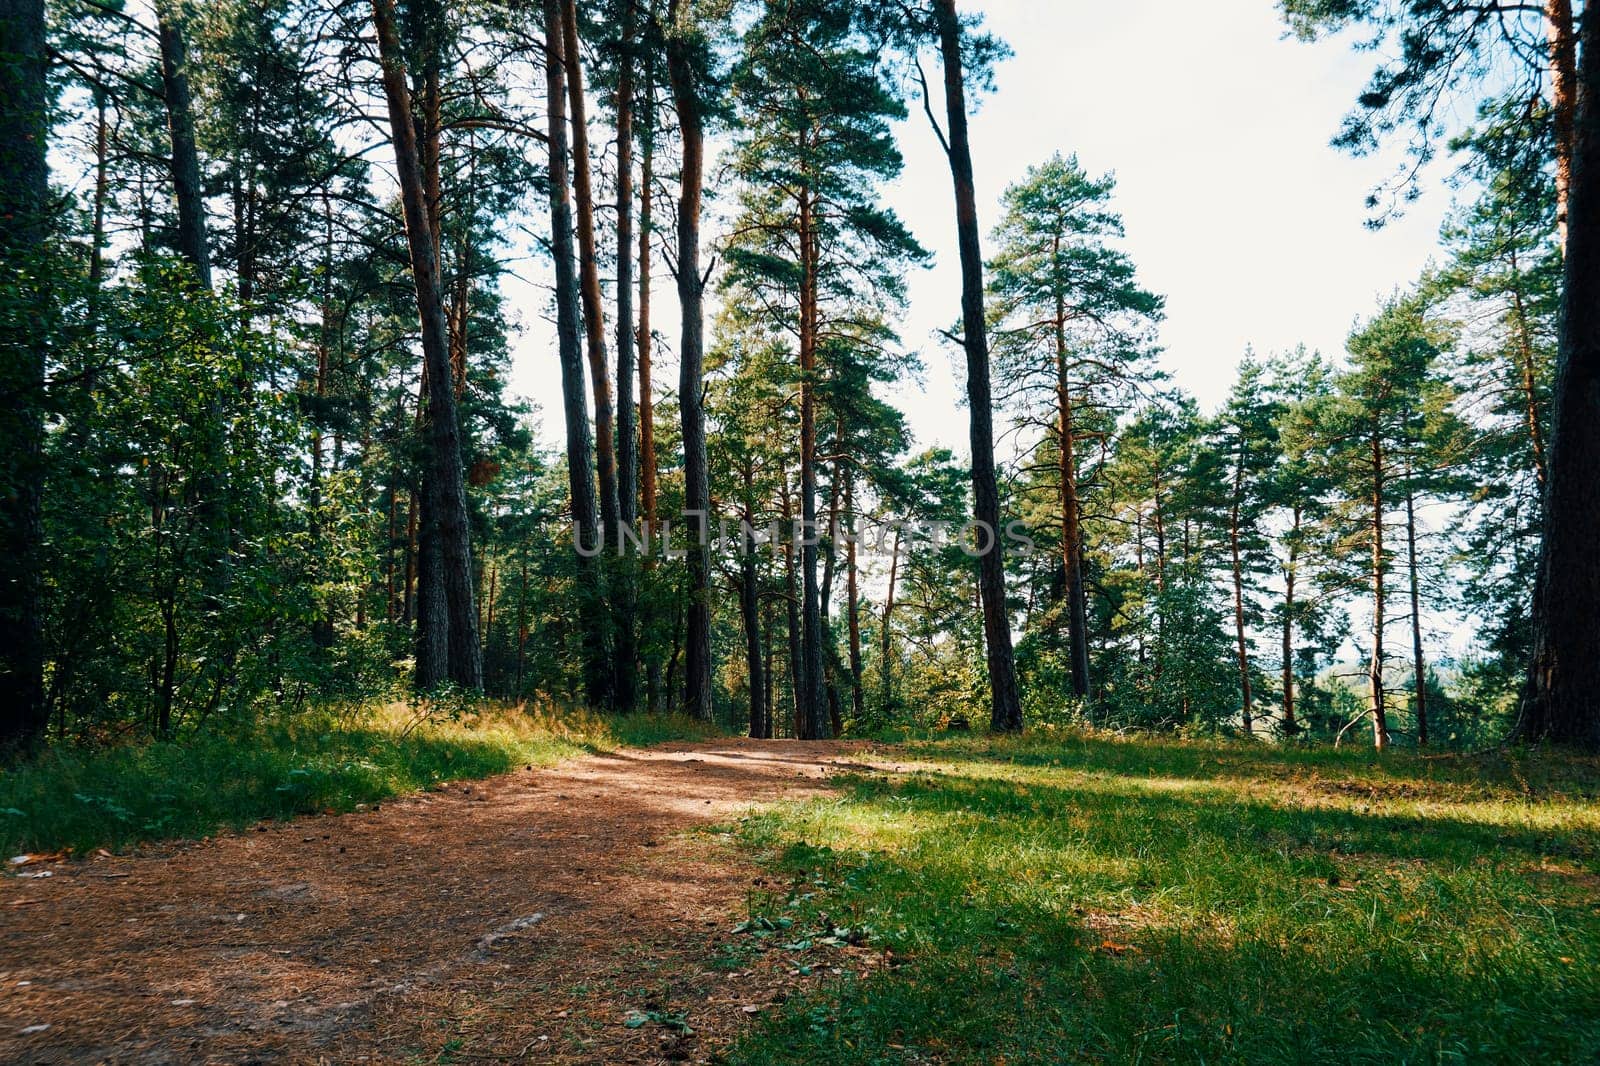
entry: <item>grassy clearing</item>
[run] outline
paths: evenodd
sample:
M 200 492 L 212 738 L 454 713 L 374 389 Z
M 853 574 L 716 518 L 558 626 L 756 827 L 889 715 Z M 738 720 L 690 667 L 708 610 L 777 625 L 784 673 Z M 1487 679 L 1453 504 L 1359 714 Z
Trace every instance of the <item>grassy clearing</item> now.
M 1220 743 L 1037 736 L 1017 741 L 920 742 L 878 753 L 904 770 L 891 775 L 864 768 L 837 797 L 778 808 L 743 820 L 738 835 L 784 875 L 789 887 L 752 900 L 753 911 L 785 924 L 798 967 L 828 961 L 812 938 L 826 929 L 861 929 L 898 964 L 819 981 L 733 1050 L 735 1063 L 1100 1062 L 1265 1063 L 1600 1062 L 1600 761 L 1514 753 L 1475 760 L 1288 750 Z
M 508 707 L 486 709 L 457 720 L 419 720 L 409 707 L 398 705 L 301 716 L 290 722 L 235 735 L 220 734 L 85 753 L 57 751 L 19 768 L 0 771 L 0 854 L 122 846 L 155 839 L 203 837 L 220 829 L 321 811 L 338 812 L 454 779 L 482 778 L 531 764 L 546 765 L 582 753 L 705 735 L 705 727 L 686 719 L 639 716 L 609 719 L 586 713 L 556 713 Z

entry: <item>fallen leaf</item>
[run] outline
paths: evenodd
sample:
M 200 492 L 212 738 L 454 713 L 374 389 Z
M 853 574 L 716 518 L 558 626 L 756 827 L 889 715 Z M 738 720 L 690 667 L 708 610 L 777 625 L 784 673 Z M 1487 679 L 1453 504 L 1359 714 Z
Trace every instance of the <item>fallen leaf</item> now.
M 65 851 L 59 851 L 52 853 L 27 853 L 14 856 L 9 859 L 9 866 L 22 867 L 40 863 L 60 861 L 65 858 Z

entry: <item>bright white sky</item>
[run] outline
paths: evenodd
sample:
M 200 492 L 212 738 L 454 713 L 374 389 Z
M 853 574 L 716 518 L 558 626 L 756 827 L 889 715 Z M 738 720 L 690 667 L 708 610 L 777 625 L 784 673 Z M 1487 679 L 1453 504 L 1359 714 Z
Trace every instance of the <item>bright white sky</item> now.
M 978 200 L 986 236 L 1005 186 L 1054 152 L 1075 153 L 1091 173 L 1116 172 L 1116 206 L 1126 219 L 1126 245 L 1147 287 L 1167 297 L 1164 366 L 1209 409 L 1224 397 L 1247 344 L 1264 353 L 1304 344 L 1337 355 L 1355 318 L 1372 312 L 1380 297 L 1414 280 L 1435 249 L 1449 194 L 1440 181 L 1400 219 L 1377 233 L 1364 228 L 1366 193 L 1393 172 L 1399 157 L 1352 159 L 1327 145 L 1371 70 L 1375 56 L 1354 53 L 1347 38 L 1308 44 L 1286 38 L 1273 0 L 1124 0 L 1095 4 L 1060 0 L 964 0 L 1013 50 L 971 122 Z M 951 187 L 945 161 L 917 100 L 899 135 L 906 171 L 884 194 L 935 258 L 912 278 L 903 339 L 924 353 L 925 383 L 906 383 L 892 399 L 907 412 L 920 445 L 943 444 L 966 453 L 966 415 L 958 405 L 965 384 L 952 352 L 933 333 L 958 319 L 959 278 Z M 551 331 L 543 320 L 546 266 L 535 261 L 506 290 L 526 331 L 514 351 L 513 389 L 544 409 L 540 437 L 559 444 L 559 381 Z M 677 308 L 668 280 L 658 290 L 654 322 L 669 337 L 675 336 Z M 656 375 L 661 387 L 675 387 L 676 367 L 668 362 Z

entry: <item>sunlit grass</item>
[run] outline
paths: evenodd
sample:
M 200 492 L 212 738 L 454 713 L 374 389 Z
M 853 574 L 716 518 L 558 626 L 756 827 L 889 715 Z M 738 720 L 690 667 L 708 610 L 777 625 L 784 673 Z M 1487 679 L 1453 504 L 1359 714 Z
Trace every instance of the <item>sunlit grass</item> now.
M 457 718 L 420 715 L 412 706 L 398 703 L 306 714 L 244 732 L 211 734 L 92 752 L 56 751 L 22 767 L 0 771 L 0 853 L 116 847 L 147 840 L 203 836 L 219 830 L 319 811 L 342 811 L 455 779 L 481 778 L 528 765 L 547 765 L 578 754 L 706 734 L 706 728 L 688 719 L 639 716 L 606 719 L 589 712 L 487 705 Z
M 741 839 L 793 879 L 794 888 L 756 903 L 806 928 L 822 923 L 872 928 L 871 943 L 909 962 L 800 996 L 732 1054 L 735 1062 L 1595 1062 L 1600 1058 L 1600 776 L 1596 761 L 1520 753 L 1442 759 L 1065 735 L 993 742 L 979 738 L 881 750 L 874 759 L 902 773 L 861 773 L 837 797 L 773 809 L 742 822 Z

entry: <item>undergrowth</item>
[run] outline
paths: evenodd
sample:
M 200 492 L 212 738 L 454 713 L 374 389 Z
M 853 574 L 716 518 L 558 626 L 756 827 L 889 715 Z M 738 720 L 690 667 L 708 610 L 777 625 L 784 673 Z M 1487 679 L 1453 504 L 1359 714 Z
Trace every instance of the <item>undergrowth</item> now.
M 183 739 L 90 751 L 55 750 L 19 767 L 0 770 L 0 854 L 115 848 L 153 839 L 201 837 L 223 829 L 315 812 L 340 812 L 450 780 L 488 777 L 527 765 L 547 765 L 578 754 L 706 735 L 707 728 L 689 719 L 640 716 L 603 718 L 595 714 L 494 706 L 449 707 L 446 714 L 400 703 L 306 713 L 245 731 L 205 733 Z

